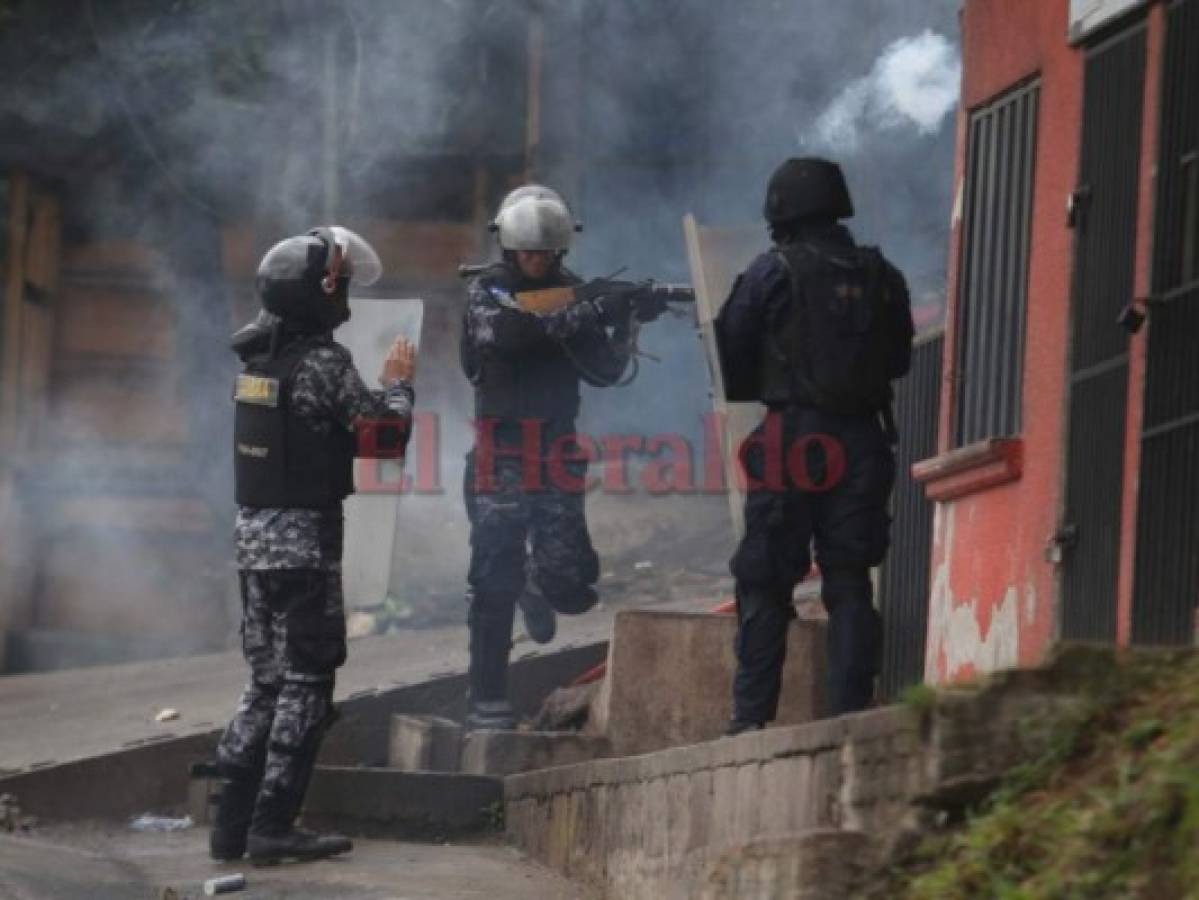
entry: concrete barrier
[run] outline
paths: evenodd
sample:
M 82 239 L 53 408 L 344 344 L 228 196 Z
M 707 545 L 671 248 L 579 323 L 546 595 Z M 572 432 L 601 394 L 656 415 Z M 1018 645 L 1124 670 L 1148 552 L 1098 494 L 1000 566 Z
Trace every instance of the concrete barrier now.
M 627 756 L 713 739 L 722 735 L 731 716 L 731 687 L 736 663 L 733 648 L 736 620 L 734 615 L 631 610 L 616 614 L 609 650 L 607 676 L 595 702 L 586 731 L 609 737 L 614 755 Z M 821 714 L 825 684 L 825 625 L 820 622 L 799 619 L 791 624 L 777 724 L 797 724 L 814 720 Z
M 392 715 L 391 720 L 391 732 L 388 761 L 388 767 L 410 772 L 421 771 L 456 772 L 460 769 L 463 738 L 463 725 L 442 717 L 430 716 Z

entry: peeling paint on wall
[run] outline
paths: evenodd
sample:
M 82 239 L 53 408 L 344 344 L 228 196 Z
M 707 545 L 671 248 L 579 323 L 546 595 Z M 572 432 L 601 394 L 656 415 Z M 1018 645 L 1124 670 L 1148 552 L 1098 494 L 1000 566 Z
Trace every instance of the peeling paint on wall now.
M 954 547 L 955 505 L 949 504 L 939 507 L 935 532 L 938 538 L 930 596 L 928 651 L 926 658 L 926 680 L 936 683 L 950 681 L 977 673 L 1012 667 L 1017 664 L 1021 601 L 1017 586 L 1009 584 L 999 602 L 981 602 L 978 597 L 955 598 L 952 593 L 951 565 L 952 554 L 944 551 Z M 1027 614 L 1036 608 L 1035 588 L 1028 584 L 1024 590 L 1024 607 Z

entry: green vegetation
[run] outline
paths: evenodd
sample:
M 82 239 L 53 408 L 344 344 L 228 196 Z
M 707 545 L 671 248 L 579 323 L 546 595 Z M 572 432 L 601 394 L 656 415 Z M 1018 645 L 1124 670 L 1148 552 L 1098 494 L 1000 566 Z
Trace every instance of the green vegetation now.
M 937 693 L 935 688 L 927 684 L 921 683 L 904 688 L 900 695 L 899 700 L 901 704 L 914 711 L 921 713 L 931 709 L 935 705 Z
M 887 896 L 917 900 L 979 900 L 1064 900 L 1104 898 L 1199 899 L 1199 656 L 1178 652 L 1136 652 L 1114 656 L 1091 651 L 1076 654 L 1055 675 L 1082 687 L 1083 700 L 1076 713 L 1056 722 L 1047 749 L 1038 757 L 1010 771 L 998 791 L 961 826 L 929 835 L 891 875 Z M 906 702 L 927 710 L 927 696 Z

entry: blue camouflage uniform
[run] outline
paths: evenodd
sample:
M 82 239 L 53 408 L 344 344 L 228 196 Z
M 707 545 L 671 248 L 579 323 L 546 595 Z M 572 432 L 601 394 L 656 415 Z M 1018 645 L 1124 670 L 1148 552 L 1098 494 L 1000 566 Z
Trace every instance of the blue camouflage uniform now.
M 577 302 L 543 315 L 524 310 L 515 298 L 517 292 L 575 285 L 579 279 L 559 267 L 545 282 L 530 283 L 506 262 L 490 267 L 469 283 L 460 346 L 462 368 L 475 389 L 476 446 L 468 453 L 463 495 L 471 527 L 469 568 L 470 690 L 474 702 L 504 701 L 515 604 L 523 589 L 538 590 L 551 607 L 561 613 L 581 613 L 595 605 L 599 563 L 585 520 L 583 483 L 587 465 L 571 440 L 580 403 L 580 379 L 602 387 L 617 383 L 629 359 L 626 329 L 618 326 L 610 336 L 601 311 L 590 302 Z
M 243 602 L 242 644 L 252 677 L 218 745 L 218 759 L 225 771 L 259 783 L 258 798 L 294 797 L 297 811 L 321 738 L 334 716 L 332 700 L 336 670 L 346 659 L 346 635 L 341 579 L 343 520 L 341 503 L 324 508 L 239 508 L 235 528 L 236 558 Z M 414 397 L 412 385 L 398 380 L 385 391 L 368 390 L 353 364 L 350 352 L 326 335 L 304 354 L 291 379 L 290 413 L 321 435 L 337 429 L 353 432 L 357 420 L 397 424 L 406 443 Z

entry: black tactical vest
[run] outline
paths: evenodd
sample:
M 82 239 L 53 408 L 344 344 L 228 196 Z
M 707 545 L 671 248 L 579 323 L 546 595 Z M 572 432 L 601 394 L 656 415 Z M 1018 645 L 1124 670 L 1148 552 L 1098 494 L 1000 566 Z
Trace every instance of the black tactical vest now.
M 517 351 L 505 352 L 502 336 L 497 336 L 497 345 L 478 353 L 464 342 L 462 353 L 464 366 L 475 388 L 475 414 L 478 419 L 494 419 L 509 424 L 533 418 L 548 423 L 547 434 L 572 430 L 580 408 L 579 376 L 574 364 L 560 345 L 543 333 Z M 507 266 L 496 265 L 480 276 L 484 289 L 511 293 L 517 289 Z M 574 283 L 564 276 L 561 285 Z
M 761 401 L 769 406 L 810 405 L 841 413 L 869 413 L 886 409 L 892 397 L 887 365 L 889 333 L 884 306 L 888 301 L 884 278 L 884 263 L 877 249 L 862 247 L 822 248 L 804 241 L 775 247 L 790 276 L 791 302 L 784 321 L 764 330 L 761 356 Z
M 337 423 L 323 435 L 290 410 L 291 391 L 296 369 L 308 352 L 329 342 L 329 337 L 298 340 L 273 359 L 266 355 L 249 358 L 235 385 L 235 495 L 238 505 L 262 508 L 322 508 L 337 504 L 354 491 L 353 464 L 356 446 L 356 436 Z

